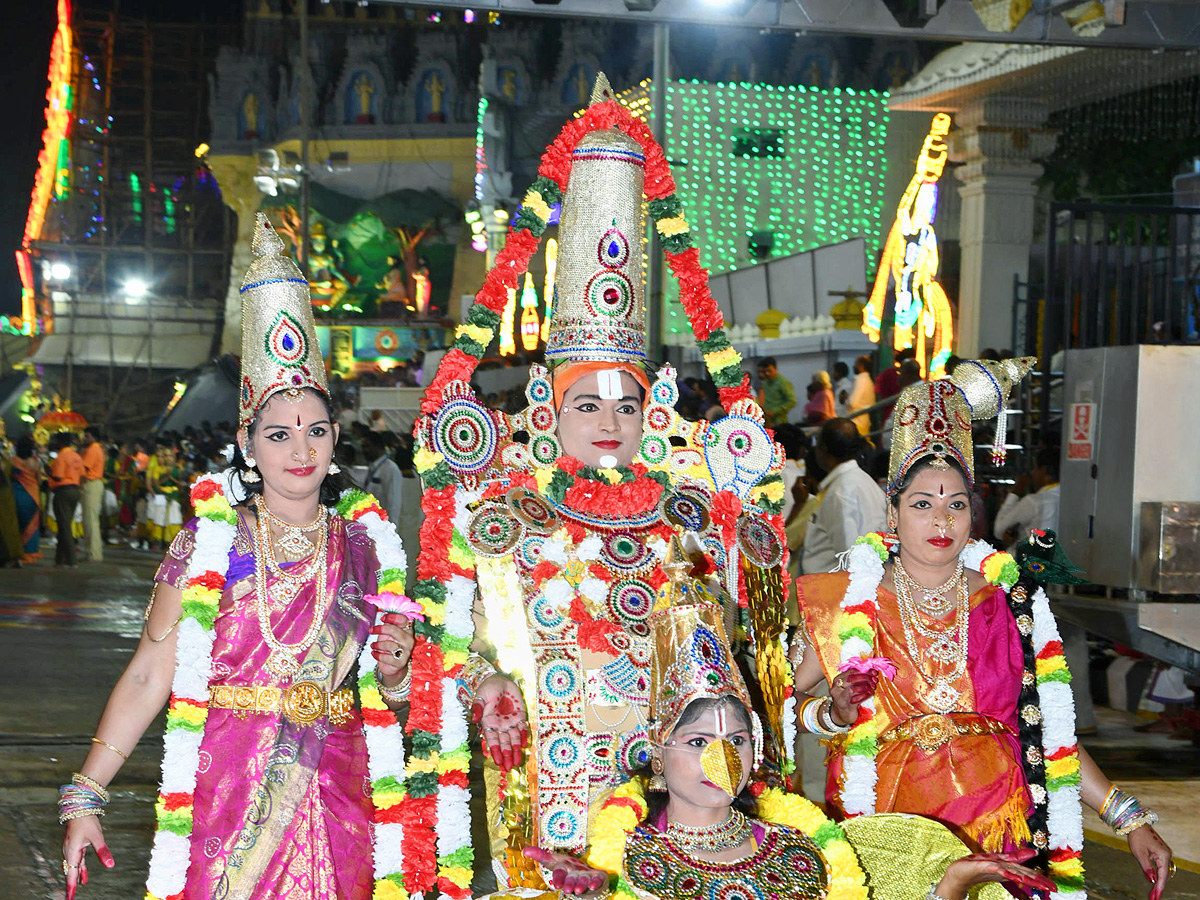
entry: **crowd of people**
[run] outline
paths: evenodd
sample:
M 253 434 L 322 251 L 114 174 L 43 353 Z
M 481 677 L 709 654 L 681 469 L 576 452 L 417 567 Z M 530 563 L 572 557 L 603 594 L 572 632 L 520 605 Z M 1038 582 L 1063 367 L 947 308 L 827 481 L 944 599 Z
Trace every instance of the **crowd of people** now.
M 0 564 L 16 567 L 52 560 L 56 567 L 70 567 L 104 560 L 105 547 L 120 547 L 161 553 L 194 513 L 189 496 L 190 487 L 202 475 L 220 472 L 232 462 L 236 428 L 229 423 L 203 421 L 200 425 L 160 431 L 136 440 L 112 441 L 99 426 L 53 433 L 41 444 L 28 432 L 12 443 L 0 438 L 0 543 Z M 346 408 L 340 417 L 345 426 L 335 451 L 351 482 L 378 495 L 394 521 L 399 521 L 401 506 L 400 477 L 414 478 L 411 435 L 386 429 L 379 417 L 360 423 L 356 409 Z

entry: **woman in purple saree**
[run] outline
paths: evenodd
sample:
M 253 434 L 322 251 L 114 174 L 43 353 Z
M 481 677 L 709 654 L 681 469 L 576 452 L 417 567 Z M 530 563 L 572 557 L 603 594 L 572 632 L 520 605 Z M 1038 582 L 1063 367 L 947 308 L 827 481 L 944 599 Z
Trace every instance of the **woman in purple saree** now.
M 337 435 L 305 283 L 261 215 L 253 243 L 256 256 L 243 285 L 243 380 L 236 468 L 199 483 L 191 495 L 198 515 L 175 537 L 157 573 L 139 645 L 109 699 L 85 764 L 60 791 L 60 820 L 66 824 L 63 865 L 69 900 L 87 879 L 85 852 L 89 845 L 106 868 L 115 865 L 100 826 L 111 780 L 170 697 L 155 839 L 146 896 L 155 900 L 369 900 L 380 874 L 375 855 L 387 866 L 389 851 L 377 838 L 390 826 L 374 824 L 373 782 L 403 761 L 393 711 L 406 703 L 414 632 L 400 593 L 405 562 L 398 536 L 367 495 L 345 493 L 332 457 Z M 370 695 L 373 738 L 367 741 L 361 706 Z M 371 637 L 374 672 L 363 649 Z

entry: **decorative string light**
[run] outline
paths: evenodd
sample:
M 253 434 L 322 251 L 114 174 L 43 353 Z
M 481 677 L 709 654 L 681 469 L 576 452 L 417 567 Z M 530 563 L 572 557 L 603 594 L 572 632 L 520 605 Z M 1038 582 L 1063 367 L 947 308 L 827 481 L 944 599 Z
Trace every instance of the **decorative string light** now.
M 869 301 L 863 312 L 862 330 L 874 342 L 880 342 L 883 314 L 889 283 L 894 281 L 896 298 L 893 343 L 895 351 L 913 347 L 924 375 L 926 368 L 926 341 L 932 341 L 932 352 L 928 367 L 931 377 L 940 377 L 951 351 L 953 339 L 952 316 L 948 298 L 936 278 L 939 262 L 937 242 L 933 224 L 936 213 L 937 185 L 948 157 L 946 139 L 952 122 L 949 115 L 939 112 L 934 118 L 917 160 L 915 172 L 901 198 L 894 223 L 889 232 Z
M 538 318 L 538 298 L 531 273 L 525 272 L 524 283 L 520 303 L 522 311 L 521 324 L 521 336 L 523 349 L 530 352 L 537 348 L 541 331 Z
M 499 335 L 499 355 L 504 356 L 513 355 L 516 351 L 514 336 L 514 330 L 517 299 L 515 289 L 509 289 L 507 293 L 507 301 L 502 314 Z
M 884 146 L 888 123 L 887 94 L 876 91 L 685 81 L 668 84 L 666 150 L 704 266 L 715 272 L 756 265 L 747 243 L 754 232 L 773 231 L 772 255 L 781 257 L 859 236 L 866 238 L 866 266 L 878 253 L 885 169 Z M 646 80 L 617 98 L 636 115 L 648 121 L 651 111 L 650 80 Z M 665 327 L 668 333 L 687 332 L 687 318 L 677 299 L 676 285 L 666 284 Z
M 554 282 L 556 270 L 558 246 L 556 239 L 548 238 L 545 243 L 545 259 L 546 271 L 543 296 L 545 305 L 540 336 L 542 343 L 547 342 L 549 335 L 549 330 L 553 308 Z

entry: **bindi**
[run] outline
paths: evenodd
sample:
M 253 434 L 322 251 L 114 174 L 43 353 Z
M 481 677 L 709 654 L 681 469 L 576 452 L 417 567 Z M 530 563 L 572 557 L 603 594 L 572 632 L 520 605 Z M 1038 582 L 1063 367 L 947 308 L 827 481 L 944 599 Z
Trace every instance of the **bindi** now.
M 297 416 L 297 422 L 296 426 L 298 430 L 302 428 L 301 418 L 299 414 Z
M 945 495 L 944 485 L 940 484 L 939 485 L 939 497 L 944 497 Z

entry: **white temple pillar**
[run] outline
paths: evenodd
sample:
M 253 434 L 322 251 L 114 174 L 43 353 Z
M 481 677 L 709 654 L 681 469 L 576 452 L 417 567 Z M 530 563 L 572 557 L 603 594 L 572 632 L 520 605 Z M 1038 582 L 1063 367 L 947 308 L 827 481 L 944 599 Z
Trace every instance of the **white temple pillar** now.
M 957 129 L 950 134 L 951 158 L 963 164 L 955 169 L 962 203 L 960 231 L 961 271 L 955 345 L 957 355 L 969 359 L 985 348 L 1009 348 L 1012 342 L 1013 275 L 1026 282 L 1028 275 L 1029 252 L 1034 230 L 1035 182 L 1043 170 L 1034 160 L 1052 152 L 1057 134 L 1043 126 L 1049 113 L 1044 105 L 1024 98 L 995 96 L 978 99 L 955 114 Z

